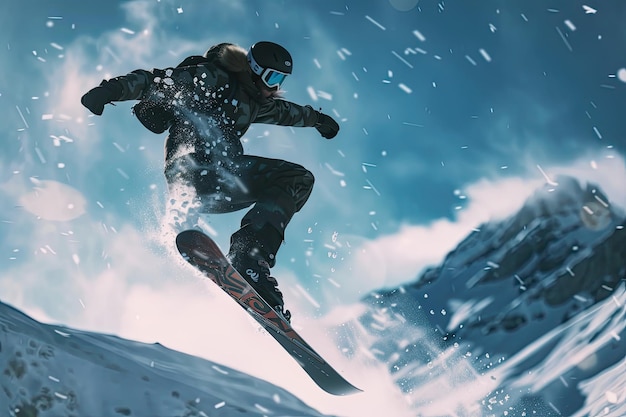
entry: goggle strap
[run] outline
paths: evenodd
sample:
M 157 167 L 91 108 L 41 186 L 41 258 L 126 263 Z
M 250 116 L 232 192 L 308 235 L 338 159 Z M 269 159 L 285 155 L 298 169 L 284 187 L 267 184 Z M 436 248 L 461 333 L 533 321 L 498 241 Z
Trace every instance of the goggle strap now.
M 265 69 L 258 64 L 254 58 L 251 52 L 249 51 L 247 55 L 248 60 L 251 68 L 253 72 L 257 75 L 261 76 L 263 73 Z

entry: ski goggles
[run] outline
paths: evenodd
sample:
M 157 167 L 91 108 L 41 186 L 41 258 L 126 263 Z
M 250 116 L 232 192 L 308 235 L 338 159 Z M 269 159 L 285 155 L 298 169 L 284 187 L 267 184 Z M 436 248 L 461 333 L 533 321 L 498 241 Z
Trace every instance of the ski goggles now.
M 280 87 L 286 78 L 289 74 L 270 68 L 264 68 L 258 64 L 250 52 L 248 52 L 247 57 L 248 61 L 253 72 L 260 77 L 263 82 L 267 87 L 271 89 L 275 88 Z
M 278 87 L 279 89 L 282 84 L 286 78 L 288 74 L 272 69 L 268 68 L 261 73 L 260 77 L 264 84 L 271 89 Z

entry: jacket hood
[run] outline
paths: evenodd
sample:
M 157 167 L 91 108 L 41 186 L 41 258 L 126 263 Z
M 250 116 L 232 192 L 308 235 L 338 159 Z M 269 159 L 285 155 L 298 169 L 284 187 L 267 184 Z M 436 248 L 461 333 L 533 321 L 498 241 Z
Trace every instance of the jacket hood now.
M 251 73 L 247 58 L 247 51 L 238 45 L 230 44 L 226 44 L 219 51 L 218 55 L 220 62 L 228 71 L 237 73 L 242 72 Z

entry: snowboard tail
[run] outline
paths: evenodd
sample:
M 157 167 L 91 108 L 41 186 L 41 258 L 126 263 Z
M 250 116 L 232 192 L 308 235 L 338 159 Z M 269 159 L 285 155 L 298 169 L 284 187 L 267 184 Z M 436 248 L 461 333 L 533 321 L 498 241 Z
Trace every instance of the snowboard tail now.
M 303 369 L 320 388 L 331 394 L 338 395 L 347 395 L 361 391 L 346 380 L 334 369 L 294 330 L 289 322 L 266 302 L 229 262 L 217 245 L 210 237 L 197 230 L 187 230 L 180 233 L 176 238 L 176 244 L 179 251 L 186 261 L 201 271 L 241 305 L 300 365 Z

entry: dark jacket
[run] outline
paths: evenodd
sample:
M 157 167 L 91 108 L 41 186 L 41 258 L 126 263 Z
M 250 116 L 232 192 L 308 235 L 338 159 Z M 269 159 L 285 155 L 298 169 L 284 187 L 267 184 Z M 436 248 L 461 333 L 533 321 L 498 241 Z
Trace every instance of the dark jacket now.
M 233 44 L 221 44 L 213 47 L 203 56 L 189 57 L 176 68 L 137 70 L 116 79 L 121 82 L 123 92 L 119 100 L 143 100 L 134 109 L 138 117 L 148 115 L 162 123 L 163 131 L 169 127 L 169 134 L 166 144 L 166 161 L 187 154 L 194 154 L 198 162 L 213 162 L 232 158 L 243 153 L 243 147 L 240 140 L 253 122 L 298 127 L 314 126 L 318 120 L 318 113 L 310 106 L 303 106 L 278 98 L 264 98 L 253 81 L 245 50 Z M 162 129 L 148 127 L 157 132 Z

